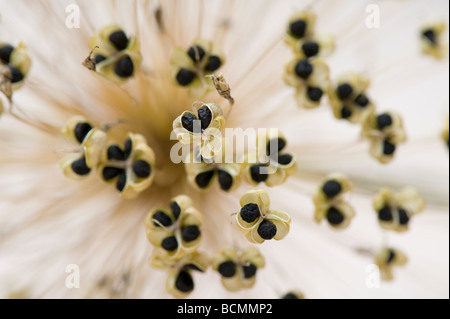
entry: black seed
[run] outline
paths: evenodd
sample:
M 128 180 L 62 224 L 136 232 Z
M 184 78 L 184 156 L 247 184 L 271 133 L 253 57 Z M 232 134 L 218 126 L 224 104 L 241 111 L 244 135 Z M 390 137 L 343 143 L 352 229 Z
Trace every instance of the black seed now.
M 133 75 L 134 69 L 133 63 L 130 57 L 129 56 L 125 56 L 117 62 L 115 66 L 114 71 L 119 77 L 123 78 L 127 78 Z
M 132 168 L 133 168 L 133 172 L 140 178 L 147 178 L 151 173 L 151 168 L 149 164 L 145 161 L 141 160 L 137 160 L 139 161 L 134 162 Z
M 165 212 L 161 211 L 156 211 L 153 215 L 153 217 L 152 218 L 157 221 L 162 225 L 165 227 L 172 225 L 172 221 L 171 219 Z M 154 222 L 153 222 L 156 227 L 161 227 L 158 223 Z
M 210 124 L 212 120 L 212 114 L 210 110 L 207 106 L 202 106 L 198 111 L 198 116 L 201 122 L 201 126 L 204 131 Z
M 283 299 L 298 299 L 298 297 L 293 293 L 288 293 L 281 298 Z
M 173 215 L 175 219 L 176 221 L 181 213 L 181 209 L 177 202 L 171 202 L 170 205 Z
M 344 221 L 344 217 L 340 211 L 333 207 L 330 207 L 327 212 L 327 218 L 328 222 L 332 225 L 339 225 Z
M 389 264 L 393 262 L 396 256 L 395 252 L 393 250 L 389 250 L 388 260 L 387 258 L 386 263 L 387 264 Z
M 302 46 L 302 50 L 307 58 L 312 57 L 318 54 L 319 52 L 319 47 L 318 43 L 314 42 L 305 42 Z
M 179 85 L 183 86 L 187 86 L 195 79 L 196 75 L 192 71 L 182 68 L 178 73 L 176 77 L 176 79 Z
M 342 191 L 342 187 L 340 183 L 334 180 L 330 180 L 325 183 L 322 188 L 323 193 L 329 198 L 332 198 L 336 196 Z
M 313 72 L 313 67 L 311 63 L 310 63 L 306 60 L 300 60 L 295 67 L 295 72 L 299 77 L 303 79 L 307 79 Z
M 109 37 L 110 42 L 114 45 L 116 49 L 120 51 L 126 49 L 127 46 L 129 41 L 126 35 L 123 31 L 118 31 L 111 33 L 111 35 Z
M 126 182 L 126 177 L 127 179 L 126 173 L 125 171 L 121 171 L 119 175 L 116 184 L 116 189 L 120 191 L 121 193 L 124 188 L 125 188 Z
M 278 163 L 282 165 L 286 165 L 290 164 L 293 158 L 292 155 L 288 154 L 285 154 L 278 157 Z
M 102 172 L 103 178 L 106 181 L 108 181 L 116 177 L 122 172 L 123 172 L 123 169 L 118 168 L 114 167 L 105 167 Z
M 191 225 L 183 228 L 182 229 L 182 237 L 183 241 L 187 242 L 191 242 L 195 240 L 199 237 L 201 233 L 197 225 Z
M 378 213 L 378 216 L 379 220 L 384 221 L 385 221 L 389 222 L 393 220 L 392 210 L 388 206 L 384 206 Z
M 222 63 L 219 57 L 215 56 L 210 56 L 208 60 L 208 62 L 206 66 L 205 65 L 205 70 L 209 72 L 213 72 L 220 68 L 222 64 Z
M 222 190 L 227 191 L 232 187 L 233 183 L 233 177 L 228 173 L 226 171 L 218 170 L 218 181 L 220 186 Z
M 89 123 L 78 123 L 75 128 L 74 130 L 74 134 L 78 142 L 81 143 L 83 142 L 85 138 L 88 134 L 91 131 L 92 127 Z
M 436 36 L 435 32 L 431 29 L 427 30 L 425 30 L 422 34 L 422 36 L 429 40 L 431 44 L 435 45 L 437 44 L 436 40 Z
M 178 290 L 182 292 L 187 293 L 193 290 L 194 288 L 194 283 L 192 277 L 187 271 L 181 270 L 176 280 L 175 285 Z
M 364 108 L 369 104 L 369 100 L 366 95 L 362 94 L 360 94 L 356 97 L 355 102 L 356 104 L 362 108 Z
M 380 115 L 377 117 L 377 126 L 379 130 L 382 130 L 387 127 L 391 126 L 393 122 L 392 118 L 389 114 L 385 113 Z
M 323 91 L 319 88 L 317 88 L 309 87 L 307 92 L 309 99 L 315 102 L 316 102 L 320 101 L 323 95 Z
M 243 266 L 244 276 L 247 279 L 252 277 L 256 275 L 257 269 L 258 268 L 254 265 L 250 263 L 249 265 Z
M 256 164 L 252 166 L 251 165 L 250 171 L 252 180 L 253 180 L 258 183 L 265 182 L 268 178 L 268 174 L 264 173 L 261 173 L 260 170 L 265 165 Z
M 188 53 L 189 57 L 195 62 L 199 62 L 202 60 L 205 55 L 205 51 L 200 46 L 196 45 L 189 48 Z
M 341 116 L 343 119 L 347 119 L 351 117 L 352 116 L 352 112 L 348 107 L 344 105 L 341 110 Z
M 194 124 L 197 126 L 197 123 L 194 122 L 199 120 L 198 119 L 194 114 L 190 113 L 186 113 L 182 118 L 181 120 L 182 124 L 183 127 L 190 132 L 197 133 L 198 127 L 195 127 L 196 128 L 196 132 L 194 132 Z
M 346 99 L 353 93 L 353 89 L 349 84 L 345 83 L 338 86 L 337 91 L 338 97 L 342 100 Z
M 171 236 L 164 239 L 161 244 L 162 248 L 170 252 L 176 250 L 178 247 L 178 243 L 175 236 Z
M 267 220 L 264 220 L 259 226 L 257 231 L 260 237 L 266 240 L 270 240 L 275 236 L 277 232 L 277 228 L 275 224 Z
M 99 54 L 95 56 L 95 62 L 96 64 L 100 63 L 105 60 L 106 60 L 106 57 L 102 55 Z
M 127 139 L 124 144 L 124 153 L 123 151 L 125 159 L 129 159 L 128 158 L 130 155 L 132 151 L 132 141 L 131 139 Z
M 209 171 L 198 174 L 195 179 L 197 185 L 201 188 L 206 188 L 209 184 L 214 175 L 215 171 L 213 170 L 211 171 Z
M 258 205 L 253 203 L 250 203 L 241 208 L 240 213 L 241 218 L 245 221 L 245 222 L 250 223 L 254 222 L 259 216 L 260 218 L 260 211 Z
M 227 278 L 229 278 L 233 277 L 236 273 L 236 265 L 234 262 L 230 261 L 226 261 L 226 262 L 221 263 L 218 268 L 218 272 L 224 277 Z
M 396 147 L 395 145 L 386 140 L 383 145 L 383 154 L 386 155 L 393 155 L 395 153 Z
M 113 145 L 109 147 L 107 151 L 107 156 L 109 160 L 117 160 L 122 161 L 126 159 L 124 153 L 120 147 L 116 145 Z
M 91 169 L 88 167 L 87 166 L 85 158 L 84 157 L 74 162 L 71 165 L 72 170 L 78 175 L 83 176 L 87 175 L 90 173 Z
M 401 208 L 398 211 L 399 217 L 399 221 L 400 225 L 407 225 L 410 219 L 407 211 Z
M 11 54 L 14 49 L 15 48 L 10 45 L 4 45 L 4 46 L 0 48 L 0 59 L 3 63 L 4 64 L 9 64 L 10 60 Z
M 280 151 L 284 149 L 286 145 L 286 141 L 284 139 L 278 138 L 277 139 L 273 139 L 268 142 L 267 145 L 267 155 L 269 155 L 269 156 L 278 154 Z
M 196 270 L 194 271 L 205 272 L 196 265 L 194 264 L 188 264 L 183 267 L 184 270 Z
M 290 24 L 289 28 L 292 35 L 293 35 L 297 38 L 301 38 L 304 37 L 306 30 L 307 25 L 305 21 L 301 20 L 297 20 Z
M 11 83 L 16 83 L 22 81 L 24 77 L 23 73 L 17 68 L 13 66 L 8 66 L 9 69 L 11 73 Z

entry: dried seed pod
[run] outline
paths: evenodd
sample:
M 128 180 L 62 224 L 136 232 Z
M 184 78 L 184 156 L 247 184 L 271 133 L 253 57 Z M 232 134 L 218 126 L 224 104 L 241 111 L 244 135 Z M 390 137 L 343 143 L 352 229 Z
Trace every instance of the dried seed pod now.
M 381 280 L 388 281 L 393 280 L 393 270 L 394 266 L 404 266 L 408 260 L 406 256 L 400 251 L 396 249 L 386 247 L 382 247 L 375 252 L 375 263 L 379 268 Z
M 297 164 L 295 155 L 283 152 L 287 144 L 287 140 L 281 132 L 277 130 L 262 130 L 257 137 L 257 149 L 255 153 L 250 153 L 246 155 L 243 168 L 244 177 L 249 184 L 256 186 L 262 182 L 271 187 L 283 184 L 288 177 L 296 173 L 297 169 Z
M 117 25 L 108 25 L 92 36 L 90 43 L 90 47 L 93 48 L 97 47 L 94 52 L 94 58 L 95 71 L 99 73 L 115 83 L 120 83 L 132 77 L 140 66 L 142 61 L 142 57 L 140 51 L 140 45 L 136 37 L 126 35 L 124 31 Z
M 328 95 L 333 112 L 337 119 L 345 119 L 352 123 L 360 123 L 364 115 L 375 110 L 375 106 L 367 96 L 366 91 L 370 84 L 370 78 L 354 72 L 349 72 L 340 76 L 335 87 L 329 89 Z
M 377 115 L 375 112 L 370 112 L 362 119 L 362 130 L 361 135 L 369 140 L 371 144 L 370 147 L 370 154 L 382 164 L 387 164 L 393 160 L 398 144 L 406 141 L 406 133 L 403 126 L 403 121 L 400 115 L 394 112 L 385 112 Z
M 313 195 L 313 200 L 315 207 L 314 219 L 318 224 L 325 218 L 326 218 L 330 226 L 336 229 L 343 229 L 348 227 L 355 214 L 353 207 L 348 204 L 344 199 L 344 195 L 353 189 L 353 185 L 345 175 L 337 173 L 328 176 Z
M 154 267 L 168 272 L 166 283 L 166 291 L 176 298 L 182 299 L 188 297 L 195 287 L 195 283 L 192 275 L 192 271 L 196 271 L 205 272 L 210 264 L 210 259 L 205 253 L 199 252 L 195 252 L 186 255 L 178 259 L 169 259 L 159 251 L 156 251 L 151 258 L 150 264 Z
M 0 42 L 0 90 L 10 101 L 14 91 L 23 86 L 25 79 L 29 72 L 31 65 L 31 59 L 25 44 L 21 42 L 15 47 L 8 43 Z M 0 115 L 2 110 L 2 103 L 0 100 Z
M 98 164 L 102 153 L 107 142 L 107 137 L 105 132 L 95 127 L 82 116 L 74 116 L 68 120 L 66 124 L 61 131 L 62 135 L 69 141 L 76 145 L 78 151 L 65 157 L 60 163 L 60 166 L 66 177 L 73 179 L 80 179 L 88 175 Z
M 204 96 L 215 88 L 211 80 L 207 79 L 205 76 L 211 75 L 223 66 L 225 62 L 225 57 L 222 51 L 211 42 L 200 38 L 197 38 L 188 50 L 181 48 L 175 48 L 172 53 L 170 64 L 171 64 L 171 74 L 175 85 L 188 88 L 189 95 L 194 98 L 200 98 Z
M 399 232 L 403 232 L 408 230 L 410 220 L 413 216 L 422 212 L 426 205 L 425 201 L 415 189 L 410 187 L 404 188 L 397 192 L 395 192 L 389 188 L 385 187 L 378 192 L 374 198 L 373 202 L 373 206 L 378 215 L 378 220 L 381 227 L 388 230 L 393 230 Z
M 296 92 L 295 98 L 299 107 L 310 109 L 320 106 L 322 98 L 329 89 L 330 85 L 329 76 L 329 67 L 322 58 L 312 58 L 308 59 L 298 55 L 285 65 L 284 80 L 286 84 L 295 88 Z
M 283 295 L 281 299 L 305 299 L 305 297 L 303 293 L 299 291 L 289 291 L 289 292 L 284 295 Z
M 201 155 L 199 150 L 193 152 L 189 155 L 188 160 L 185 160 L 185 169 L 189 183 L 195 188 L 199 190 L 204 190 L 209 188 L 214 182 L 216 180 L 223 191 L 229 192 L 235 189 L 240 185 L 241 169 L 241 165 L 236 163 L 228 163 L 225 159 L 225 154 L 227 154 L 226 143 L 224 139 L 223 141 L 221 151 L 209 160 L 205 160 Z
M 264 190 L 251 190 L 242 196 L 240 201 L 241 209 L 236 215 L 236 224 L 250 242 L 260 244 L 267 240 L 275 239 L 276 240 L 281 240 L 289 233 L 291 219 L 289 215 L 283 212 L 270 210 L 270 201 L 268 193 Z
M 239 290 L 252 288 L 256 281 L 256 276 L 257 270 L 263 268 L 265 265 L 265 261 L 258 248 L 254 246 L 251 246 L 242 251 L 234 249 L 230 247 L 225 247 L 212 257 L 212 266 L 214 270 L 219 272 L 223 286 L 228 290 L 234 292 Z
M 296 48 L 299 40 L 301 39 L 310 38 L 314 35 L 315 24 L 316 20 L 316 16 L 314 13 L 307 11 L 300 11 L 291 16 L 288 23 L 285 37 L 285 41 L 290 47 Z
M 180 258 L 187 254 L 196 251 L 200 244 L 202 238 L 201 234 L 202 218 L 200 213 L 192 206 L 192 202 L 190 198 L 184 195 L 181 195 L 171 199 L 170 210 L 163 208 L 155 208 L 147 215 L 145 222 L 148 241 L 160 251 L 160 255 L 169 258 Z
M 184 112 L 173 121 L 173 129 L 180 143 L 185 144 L 190 144 L 199 145 L 201 149 L 201 156 L 207 159 L 211 159 L 222 147 L 221 130 L 225 121 L 223 114 L 222 108 L 216 104 L 212 103 L 204 104 L 198 109 L 197 114 L 189 111 Z
M 423 54 L 429 55 L 437 59 L 442 59 L 448 56 L 448 44 L 443 43 L 443 34 L 446 30 L 447 27 L 445 22 L 441 21 L 434 21 L 423 26 L 420 32 L 420 41 Z
M 110 144 L 103 150 L 100 162 L 98 168 L 102 178 L 105 182 L 115 184 L 116 188 L 124 198 L 131 199 L 135 198 L 142 192 L 151 186 L 154 176 L 155 155 L 153 151 L 147 144 L 146 140 L 142 135 L 138 134 L 129 133 L 125 142 L 123 148 L 116 144 Z

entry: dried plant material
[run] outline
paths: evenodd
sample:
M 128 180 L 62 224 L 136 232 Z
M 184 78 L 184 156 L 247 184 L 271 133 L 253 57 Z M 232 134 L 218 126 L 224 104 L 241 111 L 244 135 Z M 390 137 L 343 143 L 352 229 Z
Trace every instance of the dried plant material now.
M 97 46 L 95 46 L 90 52 L 88 56 L 82 63 L 82 65 L 86 67 L 88 70 L 95 71 L 96 62 L 95 61 L 95 56 L 93 53 L 95 49 L 100 48 Z
M 206 76 L 210 78 L 211 78 L 216 89 L 219 95 L 230 102 L 231 105 L 233 105 L 235 101 L 234 100 L 231 95 L 231 89 L 227 82 L 226 81 L 223 75 L 221 73 L 219 76 L 215 76 L 214 74 Z

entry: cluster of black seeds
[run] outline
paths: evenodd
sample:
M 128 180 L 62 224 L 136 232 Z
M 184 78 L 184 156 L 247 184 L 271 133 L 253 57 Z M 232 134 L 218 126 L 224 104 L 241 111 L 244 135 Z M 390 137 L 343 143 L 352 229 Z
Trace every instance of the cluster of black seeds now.
M 10 80 L 12 84 L 22 81 L 24 78 L 24 74 L 16 67 L 10 64 L 11 56 L 13 52 L 15 49 L 14 47 L 8 44 L 4 44 L 0 49 L 0 62 L 6 66 L 9 70 L 10 74 Z
M 131 172 L 127 172 L 123 165 L 119 165 L 115 166 L 113 162 L 120 162 L 124 163 L 128 161 L 131 154 L 133 145 L 131 139 L 127 139 L 124 144 L 124 147 L 122 148 L 117 145 L 112 145 L 108 147 L 107 152 L 107 158 L 111 163 L 104 167 L 102 173 L 103 178 L 105 181 L 109 181 L 117 177 L 116 185 L 116 189 L 121 192 L 122 192 L 126 185 L 127 175 Z M 131 168 L 134 175 L 138 178 L 146 178 L 150 176 L 152 169 L 150 165 L 147 161 L 142 160 L 138 160 L 133 162 Z
M 342 190 L 342 186 L 341 185 L 338 181 L 334 180 L 330 180 L 326 182 L 325 182 L 323 186 L 322 187 L 322 191 L 326 196 L 330 200 L 341 194 Z M 337 226 L 341 224 L 344 220 L 344 214 L 341 212 L 336 208 L 332 206 L 327 210 L 327 214 L 326 217 L 330 225 Z
M 129 55 L 124 54 L 122 57 L 115 62 L 114 70 L 115 74 L 121 78 L 128 78 L 132 76 L 134 72 L 134 67 L 133 62 Z M 111 33 L 109 37 L 109 41 L 113 46 L 116 50 L 121 51 L 125 50 L 128 46 L 129 40 L 126 34 L 122 31 L 116 31 Z M 108 58 L 108 57 L 98 54 L 95 57 L 95 63 L 97 64 L 102 62 Z
M 355 105 L 362 110 L 366 108 L 370 104 L 370 100 L 365 94 L 361 93 L 354 97 L 354 88 L 348 83 L 342 83 L 336 88 L 336 92 L 339 99 L 342 103 L 340 115 L 341 115 L 341 118 L 346 119 L 350 118 L 353 114 L 352 107 L 351 109 L 350 105 Z
M 157 227 L 169 227 L 176 223 L 181 213 L 181 209 L 177 202 L 172 202 L 170 206 L 174 220 L 165 212 L 161 210 L 156 211 L 152 217 L 154 221 L 154 225 Z M 195 240 L 199 237 L 201 233 L 199 228 L 195 225 L 189 225 L 181 228 L 181 237 L 182 241 L 187 243 L 191 242 Z M 179 243 L 177 238 L 175 234 L 171 234 L 171 235 L 163 239 L 161 243 L 161 247 L 168 252 L 172 252 L 179 248 Z
M 210 73 L 215 71 L 221 67 L 222 63 L 221 59 L 217 56 L 213 55 L 208 56 L 208 60 L 204 61 L 206 54 L 204 49 L 198 45 L 194 45 L 188 49 L 187 54 L 197 66 L 206 63 L 203 69 L 205 73 Z M 187 86 L 193 82 L 198 75 L 193 71 L 186 68 L 181 68 L 178 72 L 176 76 L 177 81 L 180 86 Z

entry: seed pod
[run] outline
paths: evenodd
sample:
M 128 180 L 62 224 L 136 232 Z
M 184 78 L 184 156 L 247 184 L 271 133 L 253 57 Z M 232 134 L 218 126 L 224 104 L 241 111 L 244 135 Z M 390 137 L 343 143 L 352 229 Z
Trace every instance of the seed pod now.
M 442 59 L 448 56 L 448 43 L 443 43 L 443 35 L 446 30 L 447 26 L 444 21 L 435 21 L 427 24 L 423 26 L 420 32 L 420 41 L 422 53 L 433 57 L 436 59 Z
M 223 66 L 225 62 L 225 57 L 222 51 L 211 42 L 200 38 L 197 38 L 194 42 L 187 50 L 183 48 L 175 48 L 172 53 L 170 62 L 171 68 L 171 76 L 175 85 L 188 88 L 189 95 L 194 98 L 200 98 L 204 96 L 215 89 L 213 83 L 210 79 L 206 79 L 206 76 L 211 75 Z
M 135 198 L 142 192 L 151 186 L 154 176 L 155 155 L 153 151 L 147 144 L 146 140 L 142 135 L 138 134 L 129 133 L 123 147 L 113 143 L 104 148 L 98 168 L 101 178 L 108 183 L 115 184 L 116 188 L 121 194 L 121 196 L 127 199 L 131 199 Z
M 340 76 L 335 86 L 330 88 L 328 95 L 331 106 L 334 114 L 337 119 L 344 119 L 352 123 L 360 123 L 365 115 L 375 110 L 375 106 L 367 96 L 366 91 L 370 84 L 370 79 L 363 75 L 353 72 L 348 72 Z
M 250 242 L 260 244 L 267 240 L 275 239 L 276 240 L 281 240 L 289 233 L 291 219 L 289 215 L 283 212 L 270 210 L 270 201 L 268 193 L 264 190 L 252 190 L 243 195 L 240 199 L 241 209 L 236 215 L 236 224 Z M 260 214 L 257 218 L 250 222 L 247 222 L 243 219 L 247 219 L 244 215 L 248 209 L 248 205 L 257 205 Z
M 201 234 L 202 218 L 200 213 L 192 206 L 192 202 L 190 198 L 184 195 L 179 195 L 171 200 L 171 211 L 164 208 L 155 208 L 148 214 L 145 220 L 147 238 L 151 244 L 155 246 L 160 252 L 159 254 L 168 258 L 180 258 L 197 250 L 202 238 Z
M 400 251 L 396 249 L 385 247 L 380 247 L 375 253 L 375 263 L 378 267 L 380 272 L 380 279 L 386 281 L 390 281 L 394 278 L 393 274 L 393 270 L 394 266 L 404 266 L 408 260 L 406 256 Z
M 272 187 L 283 184 L 287 179 L 290 176 L 296 173 L 297 169 L 296 159 L 295 155 L 283 152 L 287 144 L 287 140 L 281 132 L 277 130 L 264 130 L 259 133 L 256 142 L 257 148 L 256 153 L 250 153 L 245 156 L 243 168 L 244 176 L 245 180 L 251 185 L 256 186 L 263 181 L 267 186 Z
M 219 105 L 212 103 L 204 104 L 198 109 L 197 114 L 187 111 L 184 112 L 173 121 L 173 129 L 180 143 L 185 144 L 193 144 L 200 147 L 202 158 L 210 159 L 221 150 L 222 146 L 221 131 L 225 121 L 222 109 Z
M 151 259 L 150 264 L 154 267 L 168 272 L 166 283 L 166 291 L 176 298 L 180 299 L 188 297 L 195 288 L 195 283 L 192 274 L 193 271 L 205 272 L 210 264 L 210 259 L 205 253 L 199 252 L 195 252 L 186 255 L 178 259 L 167 259 L 166 256 L 159 251 L 154 253 Z
M 286 34 L 284 39 L 286 43 L 293 48 L 296 48 L 297 44 L 300 39 L 311 38 L 314 34 L 315 24 L 316 20 L 316 16 L 314 13 L 307 11 L 300 11 L 291 16 L 288 22 L 286 30 Z
M 14 91 L 22 87 L 31 67 L 31 60 L 26 46 L 22 41 L 15 47 L 8 43 L 0 42 L 0 91 L 10 100 Z M 0 102 L 0 116 L 3 110 L 1 99 Z
M 265 262 L 264 258 L 259 251 L 257 247 L 251 246 L 242 251 L 236 250 L 229 247 L 225 247 L 212 257 L 212 266 L 214 270 L 219 272 L 223 286 L 229 291 L 235 292 L 244 289 L 248 289 L 253 287 L 256 281 L 256 276 L 257 270 L 262 268 L 265 266 Z
M 135 75 L 142 62 L 142 56 L 140 52 L 140 45 L 136 37 L 126 35 L 124 31 L 117 25 L 108 25 L 93 35 L 90 41 L 90 47 L 93 48 L 97 47 L 94 52 L 95 71 L 112 81 L 117 83 L 121 83 Z
M 375 114 L 375 112 L 370 112 L 362 119 L 362 130 L 361 135 L 370 141 L 370 154 L 382 164 L 386 164 L 390 162 L 394 159 L 395 154 L 398 144 L 405 142 L 407 138 L 403 125 L 403 121 L 400 115 L 394 112 L 387 112 L 380 114 Z
M 322 58 L 313 58 L 307 59 L 302 56 L 297 55 L 286 65 L 284 73 L 284 80 L 286 84 L 295 88 L 296 92 L 295 98 L 298 106 L 302 108 L 310 109 L 320 106 L 322 98 L 329 89 L 330 85 L 329 76 L 329 67 Z
M 68 155 L 60 161 L 60 166 L 66 177 L 73 179 L 81 179 L 87 176 L 98 164 L 102 153 L 107 142 L 107 137 L 105 132 L 95 127 L 82 116 L 74 116 L 67 121 L 66 125 L 62 128 L 61 133 L 66 139 L 79 148 L 77 153 Z
M 385 187 L 378 192 L 374 198 L 373 203 L 374 210 L 378 215 L 378 220 L 380 225 L 383 229 L 392 230 L 399 232 L 406 232 L 409 228 L 409 223 L 412 217 L 422 212 L 426 205 L 425 201 L 414 188 L 406 187 L 395 193 L 392 189 Z
M 345 175 L 337 173 L 328 176 L 324 182 L 317 189 L 313 196 L 313 200 L 315 207 L 314 219 L 318 224 L 324 219 L 328 220 L 329 225 L 335 229 L 344 229 L 348 227 L 355 214 L 353 207 L 348 204 L 344 199 L 344 195 L 352 190 L 353 190 L 353 185 Z
M 217 181 L 220 189 L 226 192 L 229 192 L 235 189 L 240 185 L 241 177 L 241 165 L 236 163 L 230 163 L 226 161 L 227 148 L 227 144 L 225 140 L 222 140 L 222 147 L 219 154 L 217 154 L 209 160 L 200 155 L 200 151 L 195 152 L 191 152 L 185 161 L 185 169 L 188 181 L 193 187 L 199 190 L 205 190 L 212 186 Z

